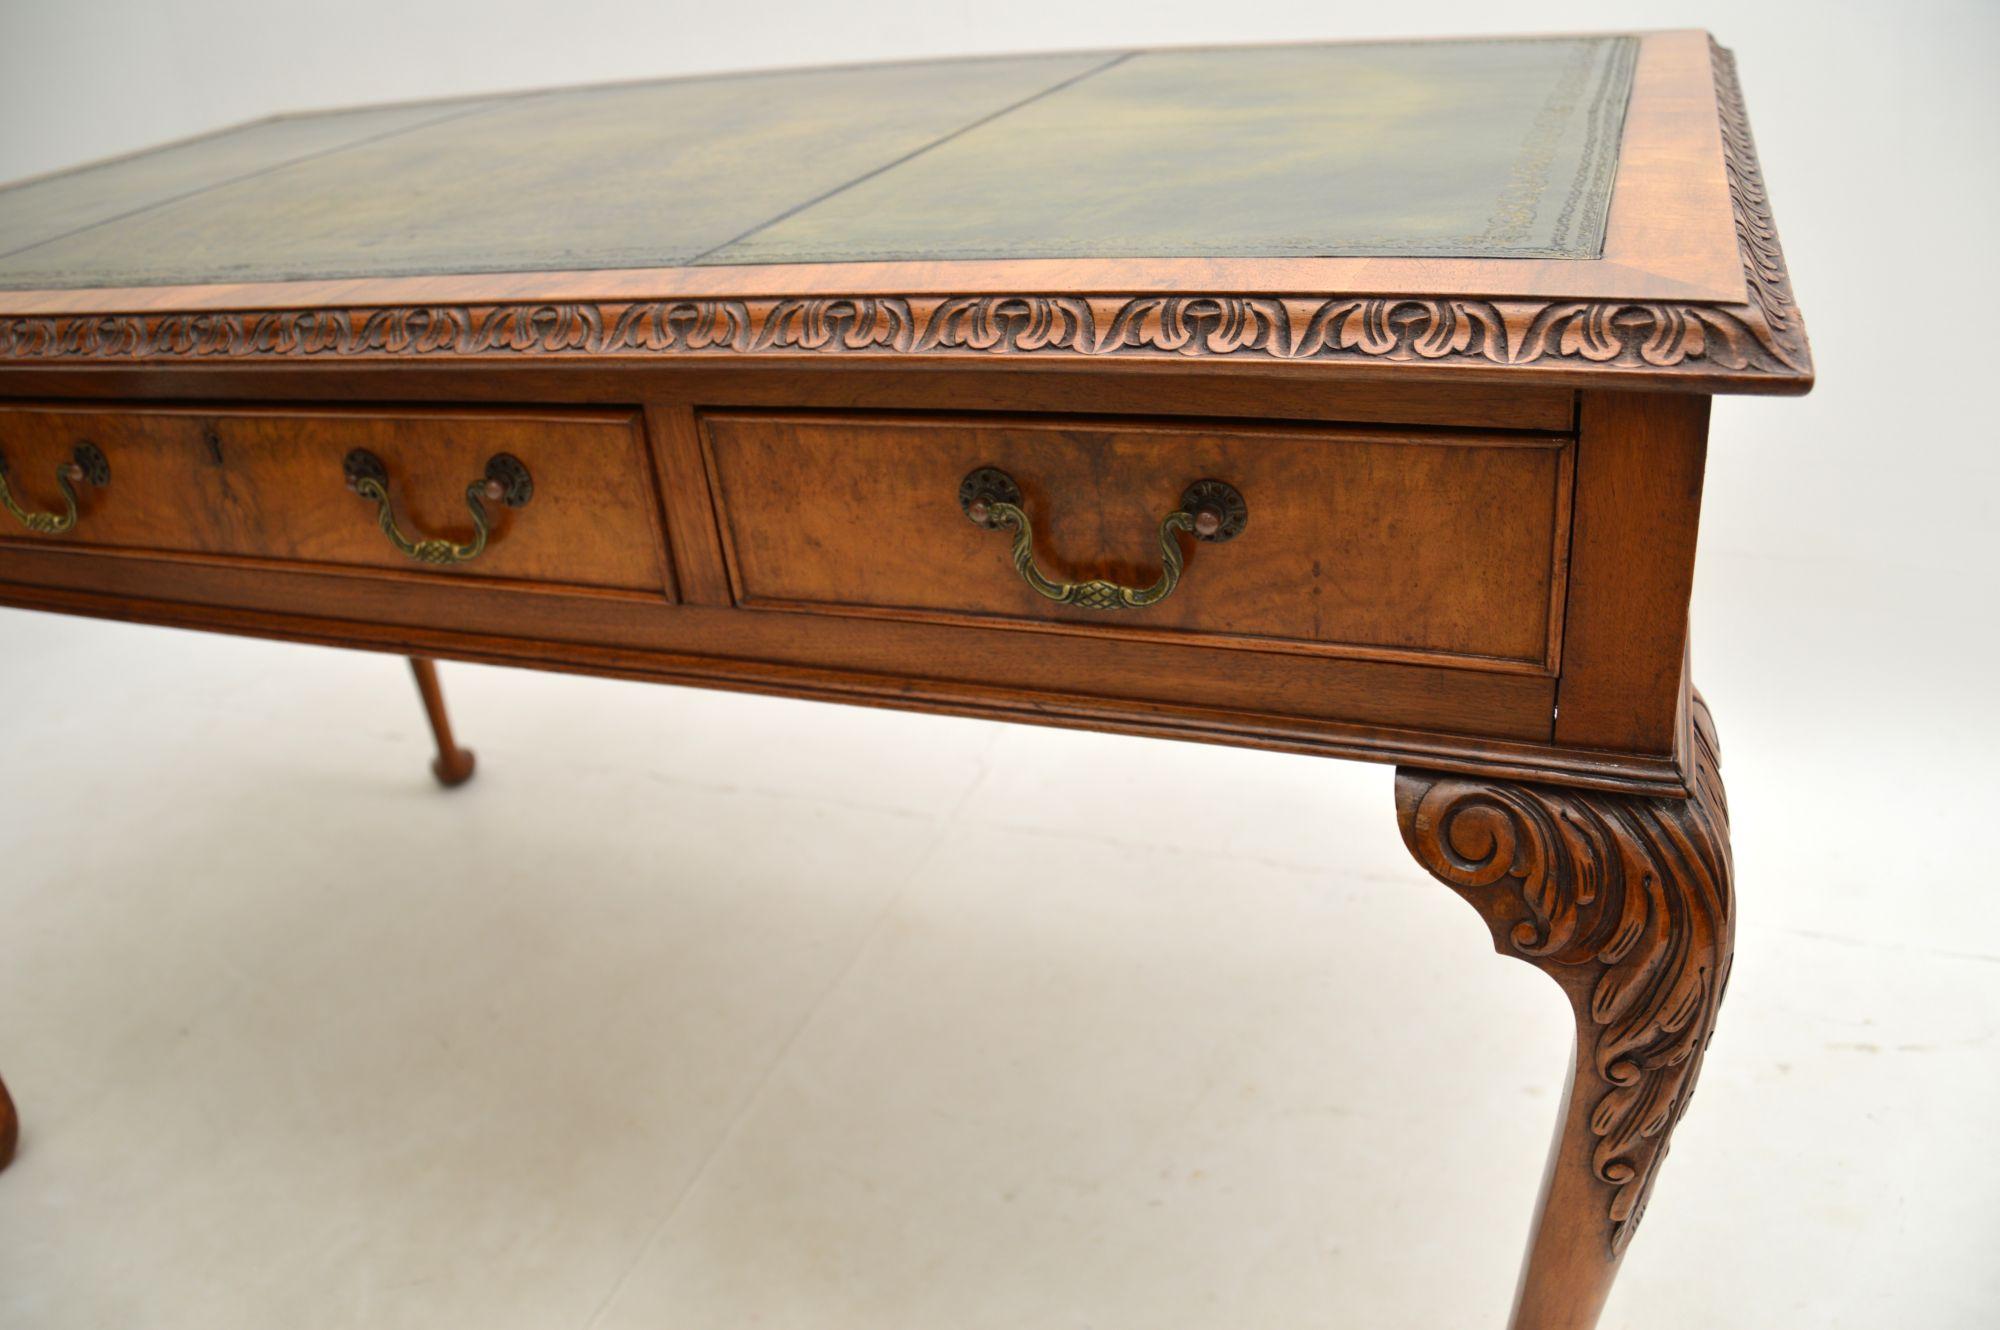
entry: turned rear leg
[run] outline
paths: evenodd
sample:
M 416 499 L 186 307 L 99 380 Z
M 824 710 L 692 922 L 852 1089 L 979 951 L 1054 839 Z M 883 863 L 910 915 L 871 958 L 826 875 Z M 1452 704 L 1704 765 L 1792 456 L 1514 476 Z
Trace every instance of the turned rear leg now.
M 0 1169 L 4 1169 L 14 1156 L 19 1134 L 19 1124 L 17 1112 L 4 1083 L 0 1080 Z
M 438 753 L 432 764 L 433 774 L 442 785 L 448 788 L 463 784 L 473 776 L 475 764 L 474 753 L 457 746 L 449 722 L 434 662 L 427 658 L 411 657 L 410 662 L 436 741 Z

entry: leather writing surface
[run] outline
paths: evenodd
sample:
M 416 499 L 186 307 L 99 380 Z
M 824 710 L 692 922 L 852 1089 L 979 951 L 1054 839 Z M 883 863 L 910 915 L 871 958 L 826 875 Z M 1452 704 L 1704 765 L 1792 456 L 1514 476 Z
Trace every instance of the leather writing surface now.
M 1636 43 L 1628 37 L 1316 45 L 1141 53 L 976 128 L 708 257 L 715 263 L 1052 257 L 1397 255 L 1585 258 L 1599 255 Z
M 203 141 L 0 191 L 0 288 L 80 287 L 698 265 L 1039 257 L 1408 256 L 1590 258 L 1600 254 L 1637 41 L 1614 35 L 1066 54 L 789 71 L 552 91 L 460 103 L 347 112 L 255 125 Z
M 784 211 L 1109 58 L 1088 54 L 818 69 L 561 90 L 498 99 L 485 109 L 294 162 L 0 258 L 0 287 L 101 286 L 657 266 L 684 264 Z M 0 234 L 0 254 L 15 248 Z
M 141 155 L 88 165 L 0 192 L 0 258 L 28 247 L 304 158 L 465 113 L 490 102 L 477 100 L 361 108 L 344 112 L 269 119 L 148 151 Z

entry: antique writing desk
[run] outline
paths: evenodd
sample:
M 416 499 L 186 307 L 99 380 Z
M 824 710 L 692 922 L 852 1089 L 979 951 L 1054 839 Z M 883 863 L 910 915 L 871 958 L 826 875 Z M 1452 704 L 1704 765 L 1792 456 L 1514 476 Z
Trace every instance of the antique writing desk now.
M 1715 735 L 1686 667 L 1687 615 L 1711 393 L 1803 393 L 1812 376 L 1729 55 L 1700 33 L 1064 54 L 708 77 L 284 117 L 0 190 L 0 603 L 412 654 L 440 743 L 439 778 L 464 779 L 428 658 L 442 656 L 1394 762 L 1397 817 L 1414 857 L 1484 915 L 1499 950 L 1541 966 L 1574 1005 L 1578 1045 L 1513 1317 L 1521 1328 L 1593 1324 L 1694 1083 L 1731 962 L 1733 894 Z

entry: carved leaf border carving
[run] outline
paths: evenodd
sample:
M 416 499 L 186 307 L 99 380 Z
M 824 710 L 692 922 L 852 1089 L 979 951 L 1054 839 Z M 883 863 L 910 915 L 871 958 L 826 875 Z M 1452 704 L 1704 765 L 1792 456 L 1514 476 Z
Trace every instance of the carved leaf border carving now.
M 1485 917 L 1501 952 L 1535 963 L 1571 992 L 1579 1022 L 1579 1094 L 1594 1080 L 1592 1172 L 1610 1190 L 1606 1213 L 1610 1253 L 1621 1255 L 1636 1229 L 1674 1128 L 1693 1092 L 1726 983 L 1733 950 L 1734 900 L 1726 805 L 1712 720 L 1697 695 L 1693 709 L 1694 792 L 1687 800 L 1610 795 L 1449 775 L 1398 771 L 1398 819 L 1411 852 L 1426 869 L 1466 897 Z
M 655 300 L 0 318 L 0 361 L 283 360 L 455 357 L 585 357 L 818 355 L 1194 358 L 1233 361 L 1600 369 L 1795 379 L 1811 375 L 1810 357 L 1792 297 L 1729 53 L 1715 46 L 1712 54 L 1735 220 L 1751 304 L 1454 298 L 1417 295 L 1252 296 L 1231 294 L 871 296 Z

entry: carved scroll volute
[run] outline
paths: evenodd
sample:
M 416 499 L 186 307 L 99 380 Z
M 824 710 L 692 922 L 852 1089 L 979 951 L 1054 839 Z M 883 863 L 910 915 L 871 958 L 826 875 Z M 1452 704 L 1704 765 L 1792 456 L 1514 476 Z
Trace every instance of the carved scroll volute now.
M 1698 698 L 1695 703 L 1694 792 L 1685 800 L 1596 793 L 1416 771 L 1397 772 L 1398 813 L 1406 844 L 1425 868 L 1468 900 L 1487 921 L 1498 951 L 1530 961 L 1552 976 L 1570 996 L 1578 1019 L 1578 1062 L 1573 1094 L 1589 1104 L 1590 1168 L 1601 1188 L 1611 1256 L 1619 1255 L 1636 1227 L 1671 1131 L 1690 1097 L 1726 982 L 1733 943 L 1733 901 L 1727 824 L 1712 727 Z

